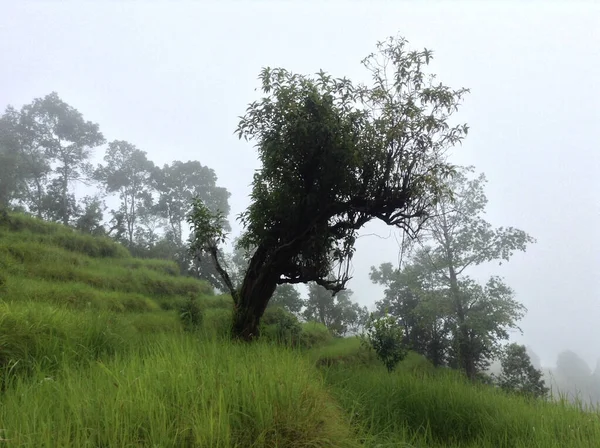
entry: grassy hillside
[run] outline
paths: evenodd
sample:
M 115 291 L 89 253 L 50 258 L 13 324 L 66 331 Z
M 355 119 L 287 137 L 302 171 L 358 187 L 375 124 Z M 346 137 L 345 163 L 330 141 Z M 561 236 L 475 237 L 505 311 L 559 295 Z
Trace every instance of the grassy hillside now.
M 435 369 L 419 356 L 411 354 L 392 375 L 353 339 L 328 339 L 319 325 L 304 325 L 313 349 L 291 349 L 265 341 L 250 345 L 234 343 L 226 338 L 231 299 L 215 295 L 206 283 L 179 276 L 173 262 L 133 259 L 123 247 L 109 240 L 82 235 L 60 226 L 15 214 L 0 223 L 0 446 L 15 447 L 492 447 L 600 447 L 600 415 L 580 411 L 563 403 L 553 404 L 507 396 L 489 387 L 471 385 L 453 371 Z M 202 329 L 195 333 L 183 332 L 177 309 L 190 295 L 197 297 L 206 312 Z

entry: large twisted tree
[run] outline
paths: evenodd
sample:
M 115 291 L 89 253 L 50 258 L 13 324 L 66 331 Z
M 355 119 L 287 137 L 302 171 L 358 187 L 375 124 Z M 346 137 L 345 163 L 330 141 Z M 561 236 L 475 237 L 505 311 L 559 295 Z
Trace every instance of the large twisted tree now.
M 407 51 L 405 39 L 391 38 L 377 45 L 378 51 L 362 61 L 372 76 L 372 85 L 355 85 L 348 79 L 336 79 L 322 71 L 312 77 L 294 74 L 282 69 L 263 69 L 260 75 L 264 97 L 249 106 L 237 129 L 239 137 L 255 141 L 262 167 L 255 173 L 250 207 L 239 217 L 246 230 L 239 242 L 244 247 L 255 248 L 240 288 L 235 288 L 218 256 L 218 245 L 226 237 L 221 227 L 222 215 L 212 215 L 201 201 L 196 201 L 189 218 L 193 231 L 193 248 L 210 253 L 235 301 L 233 334 L 247 341 L 258 335 L 259 321 L 277 285 L 314 282 L 334 292 L 342 290 L 349 279 L 348 271 L 358 230 L 371 220 L 377 219 L 415 235 L 439 197 L 445 193 L 443 179 L 454 171 L 444 156 L 447 150 L 462 140 L 467 132 L 467 125 L 450 126 L 449 121 L 467 90 L 455 90 L 434 82 L 434 78 L 422 72 L 431 59 L 431 51 Z

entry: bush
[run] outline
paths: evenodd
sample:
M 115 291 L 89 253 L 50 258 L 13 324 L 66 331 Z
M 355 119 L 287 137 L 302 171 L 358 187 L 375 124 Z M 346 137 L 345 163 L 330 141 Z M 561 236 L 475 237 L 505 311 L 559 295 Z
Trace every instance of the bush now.
M 191 294 L 188 299 L 179 309 L 180 313 L 179 316 L 184 329 L 184 330 L 189 331 L 196 331 L 201 327 L 204 315 L 202 308 L 198 302 L 197 297 Z
M 300 338 L 300 346 L 307 348 L 311 348 L 324 345 L 332 340 L 333 336 L 325 325 L 317 322 L 306 322 L 301 325 L 302 332 Z
M 297 318 L 292 314 L 280 307 L 267 308 L 261 320 L 261 334 L 267 339 L 271 339 L 283 344 L 295 346 L 300 343 L 302 328 Z
M 365 327 L 366 332 L 361 335 L 361 342 L 364 346 L 374 349 L 378 357 L 384 364 L 389 372 L 392 372 L 398 363 L 406 357 L 408 351 L 403 341 L 404 337 L 402 329 L 396 322 L 394 317 L 387 314 L 387 311 L 384 316 L 380 318 L 376 318 L 371 314 Z

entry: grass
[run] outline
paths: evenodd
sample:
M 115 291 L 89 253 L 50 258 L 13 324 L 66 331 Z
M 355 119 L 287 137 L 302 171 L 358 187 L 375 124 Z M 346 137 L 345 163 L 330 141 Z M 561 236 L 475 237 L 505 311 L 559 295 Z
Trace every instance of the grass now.
M 5 437 L 17 446 L 47 447 L 126 446 L 188 447 L 257 447 L 270 446 L 293 447 L 319 446 L 346 447 L 358 446 L 340 410 L 330 397 L 322 381 L 308 362 L 298 353 L 265 344 L 257 344 L 250 347 L 216 339 L 195 339 L 191 336 L 179 334 L 157 337 L 134 354 L 118 355 L 107 361 L 90 361 L 84 368 L 67 366 L 51 378 L 41 372 L 32 380 L 16 380 L 3 398 L 0 416 Z
M 216 296 L 206 283 L 179 276 L 173 262 L 134 259 L 124 248 L 107 239 L 99 239 L 17 214 L 0 224 L 0 446 L 17 447 L 440 447 L 470 448 L 581 447 L 597 446 L 600 439 L 600 413 L 583 411 L 565 403 L 551 403 L 510 396 L 488 386 L 470 384 L 454 371 L 435 369 L 421 357 L 412 353 L 389 375 L 372 352 L 361 347 L 358 338 L 334 339 L 321 324 L 303 323 L 301 348 L 291 349 L 266 340 L 250 345 L 235 343 L 227 338 L 233 304 L 229 296 Z M 184 332 L 176 309 L 190 295 L 196 296 L 204 311 L 203 327 L 194 333 Z

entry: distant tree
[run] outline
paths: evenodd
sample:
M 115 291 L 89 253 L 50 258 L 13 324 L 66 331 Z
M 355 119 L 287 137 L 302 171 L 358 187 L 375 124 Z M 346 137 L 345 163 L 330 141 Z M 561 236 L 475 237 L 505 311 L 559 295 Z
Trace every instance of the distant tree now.
M 226 218 L 229 214 L 230 208 L 228 201 L 230 194 L 225 188 L 216 186 L 217 178 L 215 171 L 195 161 L 185 162 L 175 161 L 168 165 L 164 165 L 162 169 L 157 169 L 154 173 L 155 187 L 159 195 L 156 207 L 156 212 L 166 220 L 176 243 L 183 245 L 184 226 L 191 206 L 191 202 L 194 197 L 200 198 L 211 212 L 221 211 Z M 224 226 L 225 230 L 230 231 L 229 223 L 225 222 Z
M 169 228 L 164 233 L 165 223 L 165 219 L 156 213 L 156 211 L 151 193 L 147 191 L 147 196 L 144 197 L 143 202 L 138 205 L 136 216 L 136 221 L 134 231 L 134 239 L 130 247 L 132 254 L 139 257 L 148 257 L 155 245 L 162 239 L 175 240 L 172 233 Z M 178 261 L 178 252 L 177 249 L 166 258 Z
M 35 99 L 32 104 L 24 106 L 21 113 L 30 130 L 36 133 L 34 140 L 38 142 L 50 160 L 57 163 L 55 170 L 56 177 L 52 183 L 46 199 L 46 208 L 49 212 L 49 216 L 68 226 L 76 209 L 76 203 L 70 189 L 73 182 L 83 180 L 90 171 L 91 166 L 88 162 L 92 154 L 92 150 L 105 142 L 98 125 L 89 121 L 85 121 L 81 113 L 60 99 L 55 91 L 45 97 Z
M 182 272 L 191 274 L 209 282 L 221 290 L 227 289 L 223 284 L 210 257 L 206 254 L 198 253 L 192 256 L 187 249 L 188 245 L 184 238 L 187 231 L 186 217 L 190 210 L 192 199 L 196 197 L 201 198 L 211 212 L 221 211 L 226 218 L 231 210 L 228 201 L 230 194 L 226 189 L 216 185 L 217 177 L 214 171 L 196 161 L 185 162 L 175 161 L 154 171 L 152 182 L 158 194 L 158 199 L 152 209 L 152 213 L 164 220 L 166 231 L 165 237 L 169 240 L 172 252 L 169 256 L 178 263 Z M 225 230 L 230 230 L 230 224 L 225 219 L 224 224 Z
M 138 149 L 132 144 L 125 141 L 117 140 L 110 142 L 104 158 L 106 165 L 99 165 L 95 172 L 95 179 L 101 182 L 107 193 L 118 193 L 121 203 L 118 209 L 112 211 L 113 217 L 113 227 L 116 235 L 123 236 L 127 244 L 132 247 L 134 243 L 134 237 L 139 218 L 140 209 L 149 208 L 152 203 L 152 184 L 151 180 L 154 173 L 155 167 L 152 161 L 148 160 L 146 152 Z
M 294 286 L 290 284 L 282 284 L 277 287 L 269 303 L 268 307 L 280 307 L 289 312 L 295 314 L 299 314 L 304 305 L 304 300 L 302 299 L 300 294 Z
M 106 207 L 103 201 L 97 196 L 87 196 L 82 199 L 81 205 L 82 210 L 75 223 L 75 228 L 85 233 L 96 235 L 101 235 L 106 233 L 106 232 L 103 226 L 104 211 Z
M 453 332 L 453 353 L 456 364 L 472 379 L 498 349 L 502 340 L 508 339 L 508 329 L 518 329 L 516 322 L 524 315 L 525 307 L 514 300 L 514 292 L 497 277 L 492 277 L 484 288 L 464 274 L 467 268 L 495 260 L 508 261 L 515 251 L 525 251 L 528 244 L 536 241 L 524 231 L 510 227 L 494 229 L 483 217 L 487 200 L 484 191 L 486 180 L 483 174 L 471 180 L 467 175 L 474 170 L 470 167 L 458 170 L 447 180 L 446 189 L 452 194 L 442 195 L 436 203 L 434 212 L 415 241 L 419 244 L 418 256 L 421 263 L 437 276 L 438 288 L 444 291 L 452 308 Z
M 308 298 L 305 303 L 306 308 L 303 313 L 303 317 L 307 320 L 316 321 L 321 323 L 327 327 L 334 335 L 341 336 L 345 335 L 348 331 L 357 329 L 366 319 L 368 313 L 365 308 L 361 307 L 350 299 L 352 292 L 351 290 L 343 290 L 334 295 L 333 293 L 322 286 L 315 283 L 309 283 L 309 291 Z
M 13 108 L 9 106 L 6 111 L 0 118 L 0 208 L 7 208 L 12 202 L 20 197 L 24 184 L 28 179 L 28 174 L 25 170 L 20 147 L 19 134 L 18 128 L 19 124 L 18 112 Z
M 42 218 L 44 213 L 44 201 L 46 197 L 46 187 L 52 171 L 50 155 L 43 145 L 43 132 L 38 124 L 31 117 L 30 106 L 25 106 L 19 111 L 9 105 L 0 120 L 0 135 L 3 163 L 0 169 L 2 173 L 1 177 L 3 202 L 7 204 L 14 199 L 18 199 L 20 203 L 26 205 L 29 211 Z
M 440 290 L 435 278 L 435 273 L 430 270 L 426 264 L 418 261 L 418 257 L 413 257 L 412 261 L 402 269 L 394 269 L 391 263 L 382 263 L 379 268 L 371 267 L 370 277 L 372 282 L 385 286 L 384 299 L 376 302 L 377 311 L 376 315 L 382 316 L 387 313 L 395 317 L 403 328 L 404 342 L 410 349 L 425 356 L 437 367 L 446 363 L 450 343 L 451 311 L 444 289 Z
M 243 246 L 256 248 L 239 291 L 232 287 L 231 291 L 235 304 L 233 335 L 250 341 L 259 334 L 259 322 L 277 285 L 314 282 L 335 292 L 343 290 L 349 278 L 349 267 L 358 230 L 374 218 L 414 234 L 443 191 L 442 178 L 452 172 L 452 166 L 443 159 L 447 149 L 460 142 L 468 130 L 465 124 L 451 127 L 449 123 L 466 90 L 454 90 L 436 83 L 422 71 L 431 59 L 431 51 L 406 51 L 406 40 L 392 38 L 378 45 L 378 52 L 362 61 L 372 77 L 373 86 L 353 85 L 349 79 L 336 79 L 322 71 L 313 77 L 294 74 L 282 69 L 264 68 L 260 76 L 265 97 L 251 104 L 240 121 L 237 132 L 240 137 L 255 140 L 261 166 L 254 175 L 251 203 L 241 217 L 245 230 L 241 241 Z M 197 202 L 190 216 L 193 228 L 194 246 L 214 255 L 220 273 L 227 274 L 217 257 L 217 244 L 225 236 L 215 225 L 221 220 L 207 213 L 207 205 Z
M 539 356 L 528 346 L 526 346 L 526 351 L 530 359 L 532 364 L 536 369 L 540 370 L 542 369 L 541 360 Z
M 528 354 L 527 354 L 525 346 L 514 343 L 507 346 L 501 359 L 501 373 L 498 379 L 498 383 L 501 388 L 506 391 L 519 393 L 538 398 L 545 398 L 549 392 L 542 377 L 542 372 L 534 367 Z

